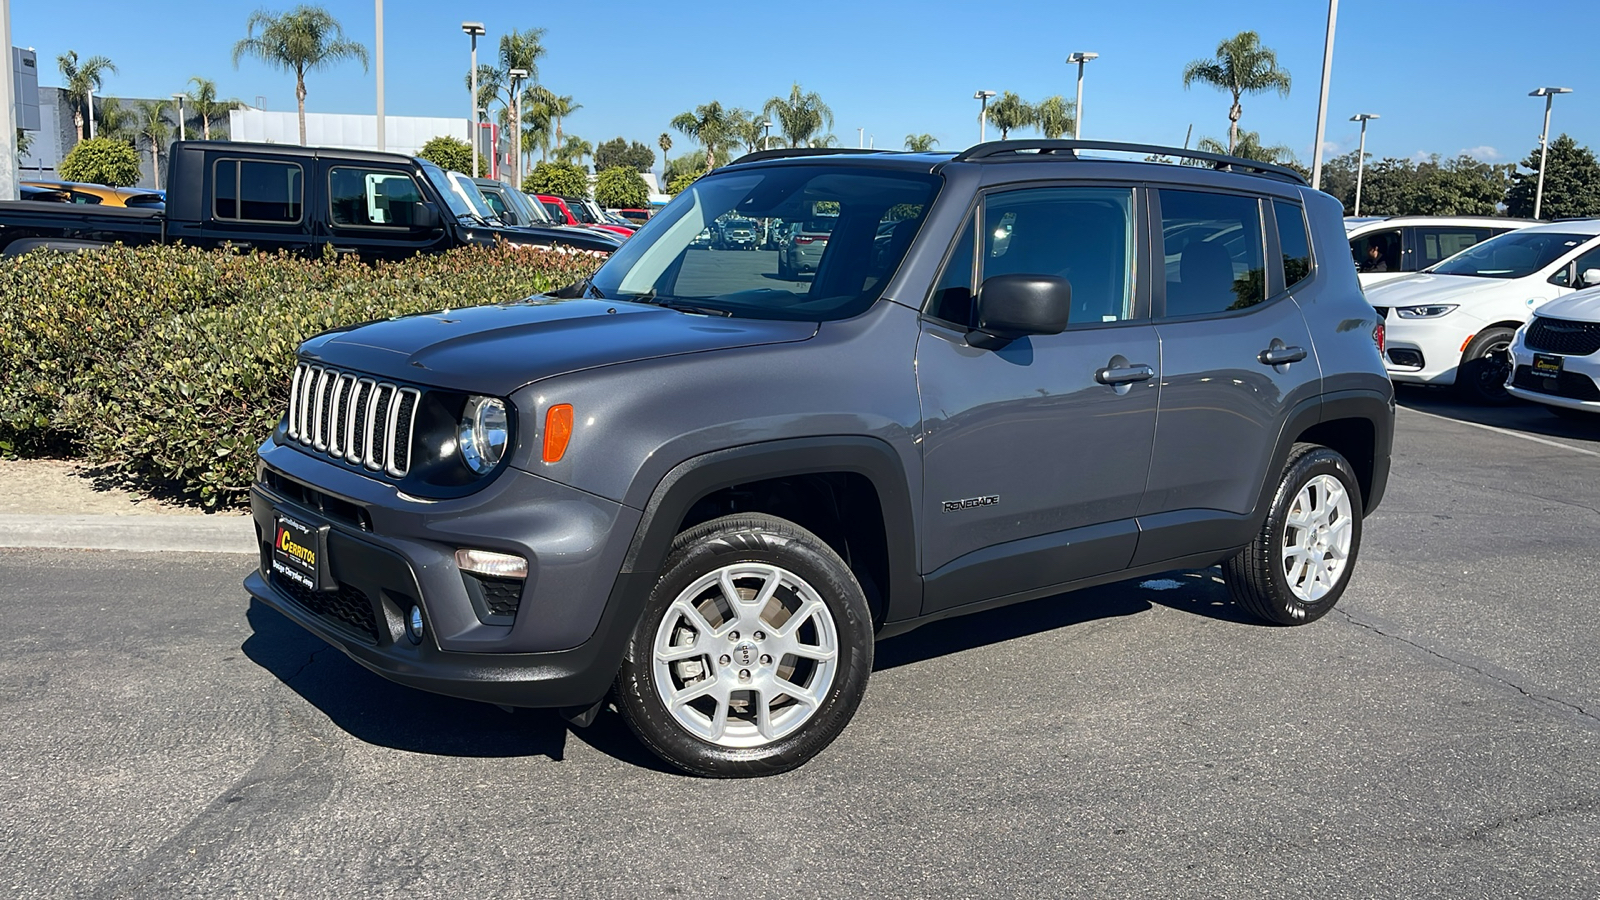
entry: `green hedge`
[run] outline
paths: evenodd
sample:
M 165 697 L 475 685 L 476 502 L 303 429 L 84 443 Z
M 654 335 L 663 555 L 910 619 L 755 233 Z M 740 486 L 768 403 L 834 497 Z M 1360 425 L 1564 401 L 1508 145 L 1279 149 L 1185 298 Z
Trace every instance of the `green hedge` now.
M 253 448 L 277 423 L 285 405 L 295 346 L 305 338 L 330 328 L 403 314 L 508 301 L 566 285 L 591 273 L 599 261 L 592 256 L 501 245 L 375 265 L 336 259 L 317 260 L 160 246 L 74 254 L 34 253 L 0 263 L 0 453 L 11 455 L 72 455 L 118 466 L 130 482 L 174 487 L 210 506 L 242 503 L 253 474 Z

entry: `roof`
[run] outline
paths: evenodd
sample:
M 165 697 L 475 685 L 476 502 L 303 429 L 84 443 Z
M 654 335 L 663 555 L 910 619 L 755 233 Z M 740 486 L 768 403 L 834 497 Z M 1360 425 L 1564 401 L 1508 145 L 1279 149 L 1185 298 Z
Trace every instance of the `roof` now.
M 245 150 L 274 155 L 319 159 L 327 157 L 342 160 L 395 163 L 412 161 L 413 157 L 393 153 L 285 144 L 214 140 L 191 140 L 173 142 L 169 151 L 175 155 L 187 149 L 206 150 Z
M 1345 217 L 1344 222 L 1347 235 L 1372 226 L 1395 227 L 1422 225 L 1507 225 L 1519 227 L 1540 224 L 1542 220 L 1491 216 L 1458 215 L 1438 216 L 1416 215 Z

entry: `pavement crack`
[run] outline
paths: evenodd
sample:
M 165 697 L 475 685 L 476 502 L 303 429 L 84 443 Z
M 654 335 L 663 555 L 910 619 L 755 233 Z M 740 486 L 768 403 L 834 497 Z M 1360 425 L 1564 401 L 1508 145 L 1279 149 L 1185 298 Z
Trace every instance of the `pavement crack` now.
M 1444 662 L 1468 671 L 1490 682 L 1507 687 L 1535 702 L 1549 705 L 1577 718 L 1591 729 L 1600 730 L 1600 716 L 1590 711 L 1583 705 L 1530 689 L 1506 673 L 1502 674 L 1491 671 L 1486 665 L 1453 656 L 1434 647 L 1386 629 L 1385 625 L 1359 618 L 1347 610 L 1335 607 L 1335 611 L 1351 624 L 1383 637 L 1406 645 Z
M 305 662 L 300 665 L 295 671 L 285 676 L 281 679 L 285 685 L 289 685 L 314 663 L 320 655 L 326 651 L 333 649 L 330 645 L 325 645 L 321 647 L 309 654 Z

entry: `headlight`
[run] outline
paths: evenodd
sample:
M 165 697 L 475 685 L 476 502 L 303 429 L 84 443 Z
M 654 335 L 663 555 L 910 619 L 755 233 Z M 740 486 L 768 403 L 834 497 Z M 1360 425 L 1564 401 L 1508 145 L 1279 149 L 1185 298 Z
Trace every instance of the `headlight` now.
M 1457 309 L 1459 305 L 1445 304 L 1397 307 L 1395 311 L 1400 318 L 1407 319 L 1425 319 L 1442 317 Z
M 468 398 L 459 423 L 457 443 L 462 460 L 476 474 L 483 475 L 493 470 L 504 456 L 509 434 L 508 420 L 503 400 L 475 395 Z

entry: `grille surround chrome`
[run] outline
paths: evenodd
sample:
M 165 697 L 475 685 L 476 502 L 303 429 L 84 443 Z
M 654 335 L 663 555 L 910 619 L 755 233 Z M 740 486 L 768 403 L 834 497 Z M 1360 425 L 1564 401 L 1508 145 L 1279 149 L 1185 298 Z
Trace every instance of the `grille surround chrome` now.
M 296 365 L 291 384 L 287 416 L 287 438 L 309 451 L 395 479 L 404 479 L 409 473 L 415 428 L 422 392 L 418 389 L 327 366 L 301 362 Z M 401 415 L 402 408 L 409 406 L 406 416 Z

